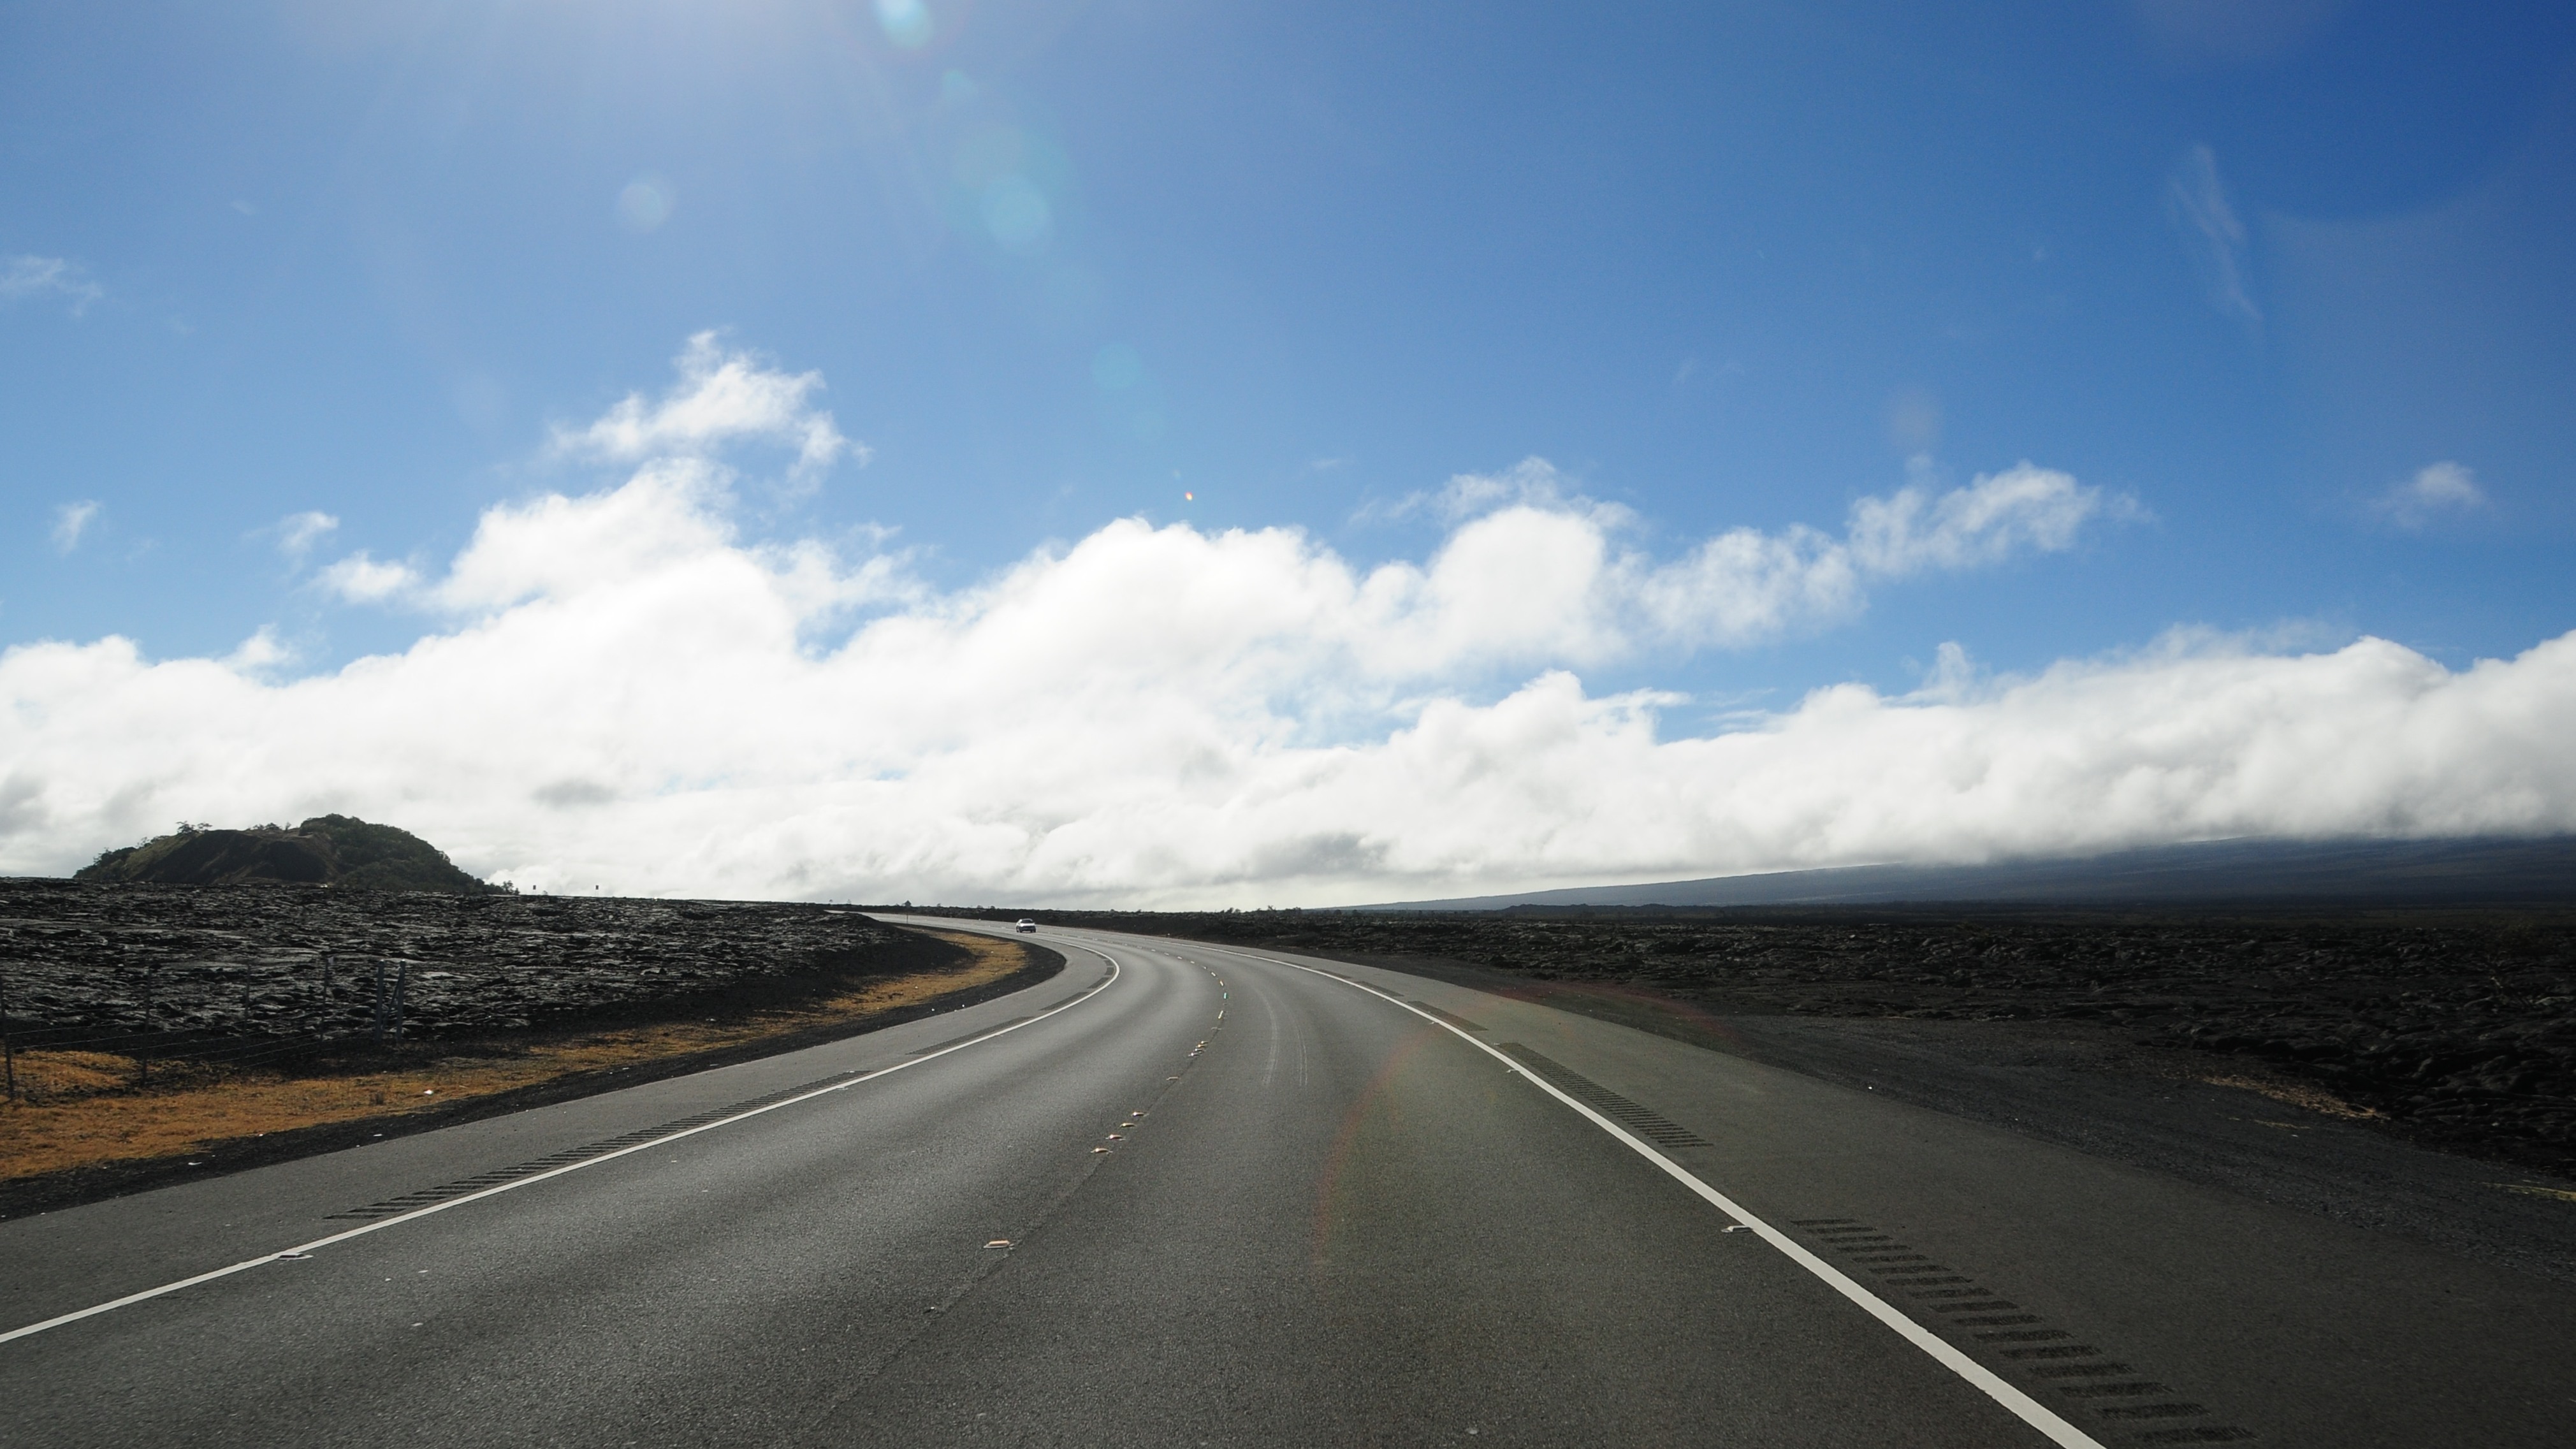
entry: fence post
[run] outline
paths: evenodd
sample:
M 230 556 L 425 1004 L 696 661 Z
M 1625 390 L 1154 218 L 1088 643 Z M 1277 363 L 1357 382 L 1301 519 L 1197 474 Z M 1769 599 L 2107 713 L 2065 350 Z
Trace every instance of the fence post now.
M 7 975 L 6 970 L 0 970 L 0 1064 L 4 1064 L 6 1101 L 14 1103 L 18 1098 L 14 1067 L 14 1039 L 8 1014 Z
M 157 1013 L 155 1007 L 155 992 L 159 963 L 155 962 L 144 967 L 143 1000 L 144 1034 L 148 1036 L 157 1031 Z M 135 1055 L 139 1085 L 148 1085 L 150 1060 L 148 1054 L 148 1042 L 138 1042 Z
M 401 1041 L 404 1037 L 404 1013 L 409 961 L 398 962 L 394 991 L 391 1020 L 394 1040 Z
M 379 958 L 373 960 L 372 1041 L 379 1048 L 384 1042 L 386 1022 L 386 1000 L 383 961 Z

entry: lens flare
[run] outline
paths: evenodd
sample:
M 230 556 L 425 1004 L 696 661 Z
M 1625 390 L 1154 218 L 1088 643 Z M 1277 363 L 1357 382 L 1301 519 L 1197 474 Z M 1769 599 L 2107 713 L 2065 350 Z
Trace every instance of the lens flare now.
M 1053 224 L 1051 208 L 1042 192 L 1023 175 L 1011 174 L 996 178 L 983 189 L 982 214 L 988 231 L 999 245 L 1012 252 L 1031 253 L 1043 249 L 1051 236 Z
M 1097 385 L 1113 391 L 1131 388 L 1142 379 L 1144 369 L 1141 359 L 1131 346 L 1118 342 L 1111 342 L 1098 349 L 1091 363 L 1091 373 Z
M 906 49 L 916 49 L 928 43 L 933 33 L 932 17 L 921 0 L 876 0 L 875 9 L 882 28 L 894 43 Z
M 986 124 L 975 127 L 958 143 L 952 162 L 952 173 L 960 185 L 980 190 L 1007 176 L 1025 175 L 1029 158 L 1028 140 L 1020 130 L 1004 124 Z
M 667 180 L 657 175 L 647 174 L 636 178 L 621 189 L 615 207 L 621 224 L 632 233 L 641 234 L 653 232 L 668 220 L 676 201 L 675 191 Z

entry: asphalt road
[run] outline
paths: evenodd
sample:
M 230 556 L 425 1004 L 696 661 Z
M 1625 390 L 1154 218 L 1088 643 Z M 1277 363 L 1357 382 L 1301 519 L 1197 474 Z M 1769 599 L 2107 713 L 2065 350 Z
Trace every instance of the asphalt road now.
M 1470 1444 L 2011 1445 L 2242 1442 L 2329 1445 L 2564 1445 L 2576 1403 L 2576 1290 L 2548 1279 L 1661 1037 L 1394 972 L 1141 938 L 1047 932 L 1073 966 L 1030 992 L 819 1049 L 0 1225 L 1 1445 Z

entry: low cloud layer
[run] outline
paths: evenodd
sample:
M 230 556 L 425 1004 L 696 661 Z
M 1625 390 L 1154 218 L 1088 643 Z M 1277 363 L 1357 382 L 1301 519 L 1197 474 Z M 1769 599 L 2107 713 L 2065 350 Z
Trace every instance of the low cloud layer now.
M 2383 640 L 2297 657 L 2178 637 L 2138 656 L 2064 664 L 2027 680 L 1981 680 L 1951 653 L 1934 690 L 1897 698 L 1849 685 L 1719 737 L 1666 738 L 1667 695 L 1594 696 L 1575 671 L 1820 629 L 1865 607 L 1871 585 L 2069 548 L 2121 502 L 2039 467 L 1861 501 L 1841 530 L 1730 531 L 1662 560 L 1634 546 L 1634 522 L 1571 491 L 1542 463 L 1453 485 L 1445 541 L 1428 559 L 1360 569 L 1295 529 L 1217 532 L 1123 520 L 957 592 L 929 589 L 895 556 L 742 538 L 711 436 L 656 417 L 735 365 L 744 397 L 803 389 L 723 435 L 819 468 L 810 384 L 694 343 L 674 398 L 612 411 L 597 452 L 636 464 L 618 485 L 493 509 L 460 554 L 435 571 L 349 555 L 324 572 L 345 595 L 418 612 L 425 635 L 406 652 L 275 683 L 273 650 L 153 662 L 125 638 L 17 646 L 0 661 L 0 872 L 59 872 L 182 818 L 248 822 L 340 810 L 415 828 L 477 872 L 556 890 L 1015 902 L 1320 903 L 1881 860 L 1967 860 L 2229 835 L 2427 834 L 2576 827 L 2576 635 L 2457 673 Z

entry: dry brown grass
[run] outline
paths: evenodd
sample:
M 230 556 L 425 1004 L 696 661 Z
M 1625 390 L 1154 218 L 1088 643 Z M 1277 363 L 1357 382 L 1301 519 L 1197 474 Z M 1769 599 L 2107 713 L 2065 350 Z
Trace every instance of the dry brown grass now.
M 968 933 L 929 932 L 970 951 L 969 962 L 950 970 L 892 978 L 801 1008 L 763 1013 L 737 1021 L 667 1024 L 456 1043 L 460 1054 L 388 1070 L 340 1075 L 247 1072 L 119 1095 L 0 1105 L 0 1182 L 97 1164 L 173 1156 L 223 1141 L 324 1124 L 419 1113 L 453 1101 L 522 1088 L 578 1073 L 737 1046 L 834 1025 L 848 1025 L 1005 978 L 1026 963 L 1016 941 Z M 134 1064 L 124 1057 L 63 1053 L 41 1063 L 56 1082 L 92 1075 L 113 1085 L 133 1080 Z M 41 1054 L 23 1053 L 22 1066 Z
M 2280 1103 L 2328 1116 L 2349 1120 L 2380 1120 L 2383 1114 L 2373 1109 L 2348 1102 L 2316 1086 L 2277 1078 L 2240 1075 L 2203 1075 L 2197 1079 L 2209 1085 L 2251 1091 Z

